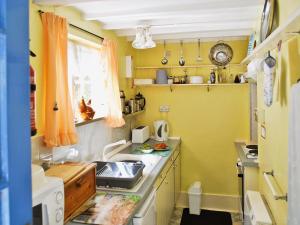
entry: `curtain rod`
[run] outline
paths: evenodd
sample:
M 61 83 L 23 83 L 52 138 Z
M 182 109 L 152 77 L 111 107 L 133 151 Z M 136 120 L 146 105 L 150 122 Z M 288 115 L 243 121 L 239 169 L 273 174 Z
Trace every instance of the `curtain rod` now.
M 69 23 L 68 22 L 69 26 L 70 26 L 77 29 L 89 34 L 98 38 L 102 40 L 103 42 L 104 38 L 91 32 L 84 29 L 73 24 Z M 44 12 L 45 11 L 39 10 L 38 9 L 39 14 L 43 14 Z

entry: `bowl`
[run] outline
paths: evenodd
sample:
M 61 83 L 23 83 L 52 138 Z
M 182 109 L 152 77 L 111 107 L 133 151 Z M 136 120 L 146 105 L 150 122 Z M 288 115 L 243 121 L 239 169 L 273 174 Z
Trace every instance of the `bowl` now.
M 155 150 L 153 149 L 141 149 L 142 152 L 146 154 L 149 154 L 153 152 Z

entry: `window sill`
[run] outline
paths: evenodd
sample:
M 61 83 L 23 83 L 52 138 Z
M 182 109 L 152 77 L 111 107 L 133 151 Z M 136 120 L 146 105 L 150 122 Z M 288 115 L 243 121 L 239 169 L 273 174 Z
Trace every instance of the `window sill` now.
M 102 120 L 105 118 L 103 117 L 98 117 L 100 118 L 96 118 L 91 120 L 87 120 L 85 121 L 83 120 L 75 123 L 76 128 L 77 127 L 92 123 L 98 121 Z
M 96 118 L 91 120 L 84 121 L 80 121 L 76 123 L 75 124 L 76 127 L 82 126 L 88 124 L 98 121 L 105 119 L 105 117 L 98 117 L 100 118 Z M 126 119 L 134 117 L 143 113 L 144 112 L 146 111 L 144 110 L 140 111 L 134 113 L 128 114 L 123 114 L 123 118 Z

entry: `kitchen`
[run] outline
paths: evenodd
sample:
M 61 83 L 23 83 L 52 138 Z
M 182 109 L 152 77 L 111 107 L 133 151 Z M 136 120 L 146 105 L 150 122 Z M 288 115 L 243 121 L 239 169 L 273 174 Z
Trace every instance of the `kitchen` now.
M 299 224 L 299 217 L 294 209 L 299 205 L 297 182 L 292 178 L 297 175 L 297 154 L 293 150 L 297 144 L 296 133 L 299 128 L 293 96 L 300 76 L 299 55 L 299 43 L 300 5 L 297 0 L 258 1 L 187 1 L 145 2 L 141 5 L 132 0 L 126 4 L 119 1 L 59 1 L 37 0 L 22 3 L 29 11 L 27 18 L 31 73 L 31 103 L 35 103 L 31 114 L 31 139 L 25 128 L 17 140 L 23 140 L 28 151 L 19 153 L 21 146 L 15 145 L 5 154 L 5 145 L 1 151 L 1 174 L 6 174 L 5 157 L 11 153 L 15 159 L 20 159 L 24 181 L 0 183 L 1 197 L 1 209 L 7 208 L 8 216 L 2 216 L 1 224 L 25 224 L 26 217 L 29 224 L 48 224 L 44 222 L 29 222 L 41 216 L 43 221 L 47 211 L 49 224 L 79 224 L 90 216 L 88 209 L 96 211 L 97 224 L 182 224 Z M 32 205 L 24 217 L 18 217 L 2 199 L 14 198 L 4 191 L 11 185 L 11 194 L 15 183 L 26 188 L 17 192 L 28 196 L 27 205 Z M 46 38 L 56 32 L 50 19 L 56 19 L 68 25 L 68 30 L 63 30 L 69 46 L 57 46 Z M 2 118 L 0 124 L 7 123 L 7 127 L 16 127 L 9 140 L 12 144 L 22 123 L 28 129 L 29 121 L 12 115 L 22 109 L 8 104 L 7 108 L 15 107 L 7 116 L 10 120 Z M 119 169 L 118 173 L 129 176 L 126 184 L 132 186 L 123 188 L 119 178 L 115 183 L 100 176 L 106 167 L 112 170 L 115 165 Z M 49 59 L 61 51 L 67 56 L 68 61 L 57 67 Z M 59 204 L 50 199 L 37 197 L 43 187 L 47 190 L 44 197 L 49 193 L 59 193 Z M 68 71 L 68 77 L 57 77 L 58 83 L 50 77 L 61 67 Z M 18 176 L 10 161 L 8 180 Z M 56 126 L 60 126 L 63 132 L 68 131 L 69 137 L 62 134 L 55 139 Z M 267 61 L 273 70 L 267 71 L 260 65 Z M 22 82 L 15 81 L 27 93 L 25 88 L 28 77 Z M 140 46 L 141 36 L 146 36 L 147 46 Z M 49 186 L 51 182 L 59 184 L 60 192 Z M 5 130 L 1 129 L 1 140 L 5 140 Z M 30 105 L 25 98 L 19 105 Z M 107 202 L 114 202 L 118 213 Z M 8 7 L 22 9 L 7 2 Z M 26 36 L 26 31 L 21 28 L 20 33 Z M 47 210 L 40 205 L 52 206 Z M 10 94 L 7 100 L 12 100 L 14 95 Z M 22 113 L 29 116 L 29 111 Z

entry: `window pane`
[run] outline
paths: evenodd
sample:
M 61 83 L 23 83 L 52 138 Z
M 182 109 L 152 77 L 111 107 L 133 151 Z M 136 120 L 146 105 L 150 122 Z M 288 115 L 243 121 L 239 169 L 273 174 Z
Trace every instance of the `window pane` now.
M 86 103 L 91 99 L 91 106 L 94 110 L 96 112 L 94 118 L 99 117 L 103 117 L 106 112 L 106 106 L 105 85 L 105 62 L 101 59 L 101 55 L 98 49 L 86 46 L 73 41 L 69 41 L 68 49 L 69 73 L 69 84 L 73 107 L 76 121 L 81 120 L 80 114 L 78 106 L 82 98 L 84 99 Z

